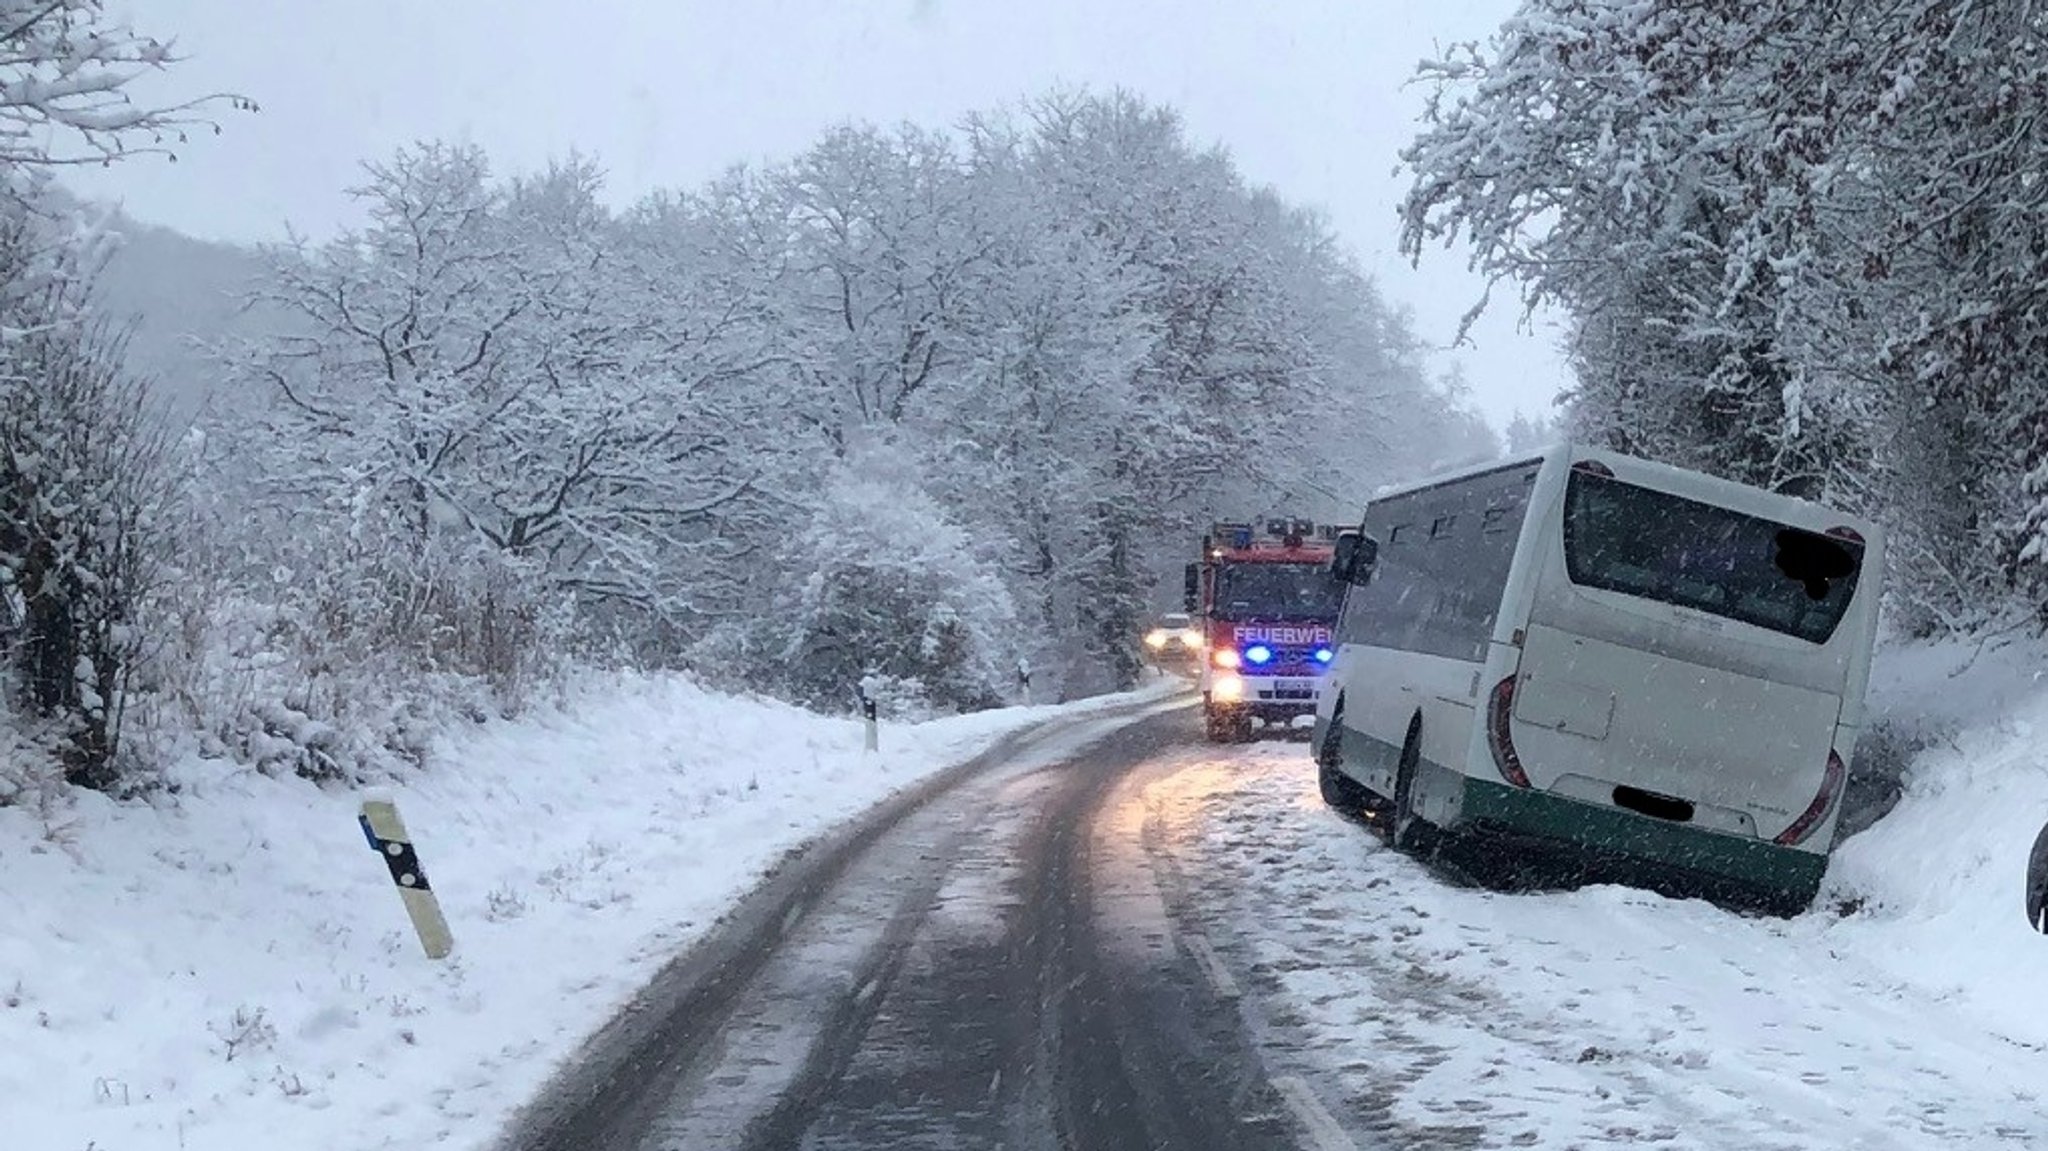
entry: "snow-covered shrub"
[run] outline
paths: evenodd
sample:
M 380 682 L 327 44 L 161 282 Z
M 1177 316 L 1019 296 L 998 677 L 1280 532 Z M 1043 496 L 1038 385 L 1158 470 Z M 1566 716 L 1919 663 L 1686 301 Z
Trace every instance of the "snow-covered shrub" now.
M 91 320 L 88 308 L 96 245 L 30 183 L 10 179 L 0 194 L 0 613 L 14 731 L 55 758 L 71 783 L 114 789 L 134 763 L 123 756 L 122 737 L 132 681 L 152 640 L 155 580 L 171 545 L 164 520 L 177 492 L 141 385 L 124 374 L 120 335 Z
M 178 659 L 165 677 L 164 696 L 177 704 L 172 719 L 203 732 L 207 749 L 270 771 L 320 779 L 355 778 L 423 763 L 432 733 L 457 720 L 477 721 L 518 711 L 556 676 L 567 642 L 566 608 L 551 603 L 523 572 L 491 555 L 399 546 L 383 531 L 353 536 L 334 522 L 305 514 L 291 533 L 260 525 L 238 529 L 216 522 L 198 528 L 214 540 L 213 553 L 189 565 L 182 625 L 170 634 Z
M 1001 575 L 986 555 L 986 542 L 955 522 L 909 478 L 870 462 L 836 472 L 807 528 L 792 540 L 781 563 L 797 580 L 766 625 L 781 688 L 806 705 L 837 711 L 852 707 L 864 678 L 886 693 L 892 711 L 963 710 L 996 705 L 1008 697 L 1020 632 L 1015 605 Z
M 153 585 L 168 542 L 162 535 L 162 515 L 173 495 L 157 441 L 144 416 L 139 391 L 119 375 L 118 344 L 100 335 L 49 329 L 28 337 L 1 355 L 34 382 L 0 401 L 0 548 L 6 552 L 6 586 L 21 614 L 12 654 L 21 706 L 53 723 L 56 749 L 72 782 L 105 789 L 122 776 L 122 727 L 131 682 L 150 642 Z

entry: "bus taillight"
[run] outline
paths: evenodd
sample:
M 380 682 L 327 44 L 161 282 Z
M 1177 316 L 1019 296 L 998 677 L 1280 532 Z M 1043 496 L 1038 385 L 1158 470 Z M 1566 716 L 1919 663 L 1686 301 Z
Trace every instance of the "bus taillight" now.
M 1830 749 L 1823 782 L 1820 790 L 1809 805 L 1793 823 L 1776 836 L 1774 842 L 1780 845 L 1791 846 L 1804 842 L 1822 822 L 1832 807 L 1846 780 L 1846 768 L 1836 751 Z
M 1522 788 L 1531 788 L 1531 782 L 1522 765 L 1512 741 L 1511 720 L 1516 676 L 1512 674 L 1498 683 L 1490 694 L 1486 715 L 1486 730 L 1489 749 L 1502 776 L 1513 785 Z

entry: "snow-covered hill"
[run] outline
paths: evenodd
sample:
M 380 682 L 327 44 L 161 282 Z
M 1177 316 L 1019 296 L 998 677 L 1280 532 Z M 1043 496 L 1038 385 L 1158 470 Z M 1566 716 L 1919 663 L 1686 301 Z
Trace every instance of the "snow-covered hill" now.
M 119 236 L 96 286 L 99 308 L 115 324 L 129 326 L 129 370 L 151 381 L 153 392 L 178 419 L 189 419 L 208 403 L 217 402 L 244 412 L 262 409 L 273 397 L 233 393 L 210 348 L 293 330 L 291 318 L 275 305 L 251 303 L 251 297 L 264 283 L 270 269 L 260 252 L 250 248 L 198 239 L 118 215 L 108 225 Z

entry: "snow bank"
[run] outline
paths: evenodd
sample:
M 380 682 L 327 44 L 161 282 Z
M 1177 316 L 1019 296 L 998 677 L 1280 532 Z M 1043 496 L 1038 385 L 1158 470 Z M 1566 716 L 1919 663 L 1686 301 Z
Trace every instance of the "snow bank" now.
M 1030 722 L 1112 706 L 1114 698 L 1057 708 L 1018 708 L 883 730 L 881 753 L 864 754 L 860 725 L 768 702 L 717 696 L 679 678 L 595 682 L 551 715 L 445 735 L 433 752 L 434 767 L 396 795 L 458 940 L 455 956 L 439 964 L 423 959 L 387 874 L 356 828 L 359 795 L 196 760 L 173 773 L 182 798 L 149 808 L 80 795 L 63 811 L 0 810 L 0 1102 L 10 1146 L 36 1151 L 483 1146 L 577 1044 L 790 847 Z
M 1792 921 L 1734 915 L 1709 904 L 1616 887 L 1512 895 L 1455 887 L 1324 808 L 1300 751 L 1260 748 L 1249 761 L 1189 752 L 1187 769 L 1153 784 L 1152 809 L 1185 822 L 1161 837 L 1198 853 L 1180 869 L 1209 877 L 1204 930 L 1245 986 L 1270 1067 L 1301 1068 L 1379 1146 L 1479 1143 L 1550 1148 L 1628 1143 L 1731 1148 L 2048 1146 L 2048 1113 L 2039 1088 L 2048 1072 L 2048 940 L 2029 932 L 2021 906 L 2026 856 L 2048 813 L 2048 644 L 2008 640 L 1885 649 L 1875 669 L 1870 702 L 1904 763 L 1903 794 L 1891 815 L 1839 845 L 1817 907 Z
M 1708 904 L 1607 885 L 1566 892 L 1505 894 L 1453 885 L 1325 808 L 1298 749 L 1267 748 L 1224 762 L 1197 751 L 1147 792 L 1147 806 L 1172 822 L 1157 839 L 1191 855 L 1176 862 L 1182 874 L 1207 876 L 1202 928 L 1241 985 L 1269 1070 L 1303 1075 L 1367 1148 L 1460 1147 L 1566 1149 L 1648 1144 L 1674 1151 L 1808 1151 L 2048 1146 L 2048 1115 L 2038 1095 L 2048 1057 L 2012 1046 L 1993 1023 L 1930 992 L 1911 958 L 1938 967 L 1961 943 L 1907 952 L 1896 921 L 1852 940 L 1836 917 L 1822 911 L 1790 921 L 1737 916 Z
M 1927 1001 L 1970 1011 L 2009 1040 L 2048 1045 L 2048 997 L 2041 994 L 2042 973 L 2048 972 L 2048 940 L 2029 931 L 2023 909 L 2023 876 L 2028 852 L 2048 813 L 2048 648 L 2031 640 L 1993 640 L 1988 642 L 1911 647 L 1881 653 L 1870 690 L 1874 716 L 1890 722 L 1924 744 L 1906 768 L 1903 797 L 1888 818 L 1838 846 L 1822 900 L 1854 909 L 1826 930 L 1830 945 L 1856 952 L 1924 991 Z

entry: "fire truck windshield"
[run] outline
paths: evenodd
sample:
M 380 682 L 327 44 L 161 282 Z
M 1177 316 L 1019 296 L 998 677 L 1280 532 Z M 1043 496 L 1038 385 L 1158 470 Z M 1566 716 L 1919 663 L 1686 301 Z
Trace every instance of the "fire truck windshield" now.
M 1215 615 L 1227 619 L 1334 620 L 1342 605 L 1343 585 L 1333 578 L 1326 564 L 1306 563 L 1247 562 L 1221 564 L 1216 575 Z

